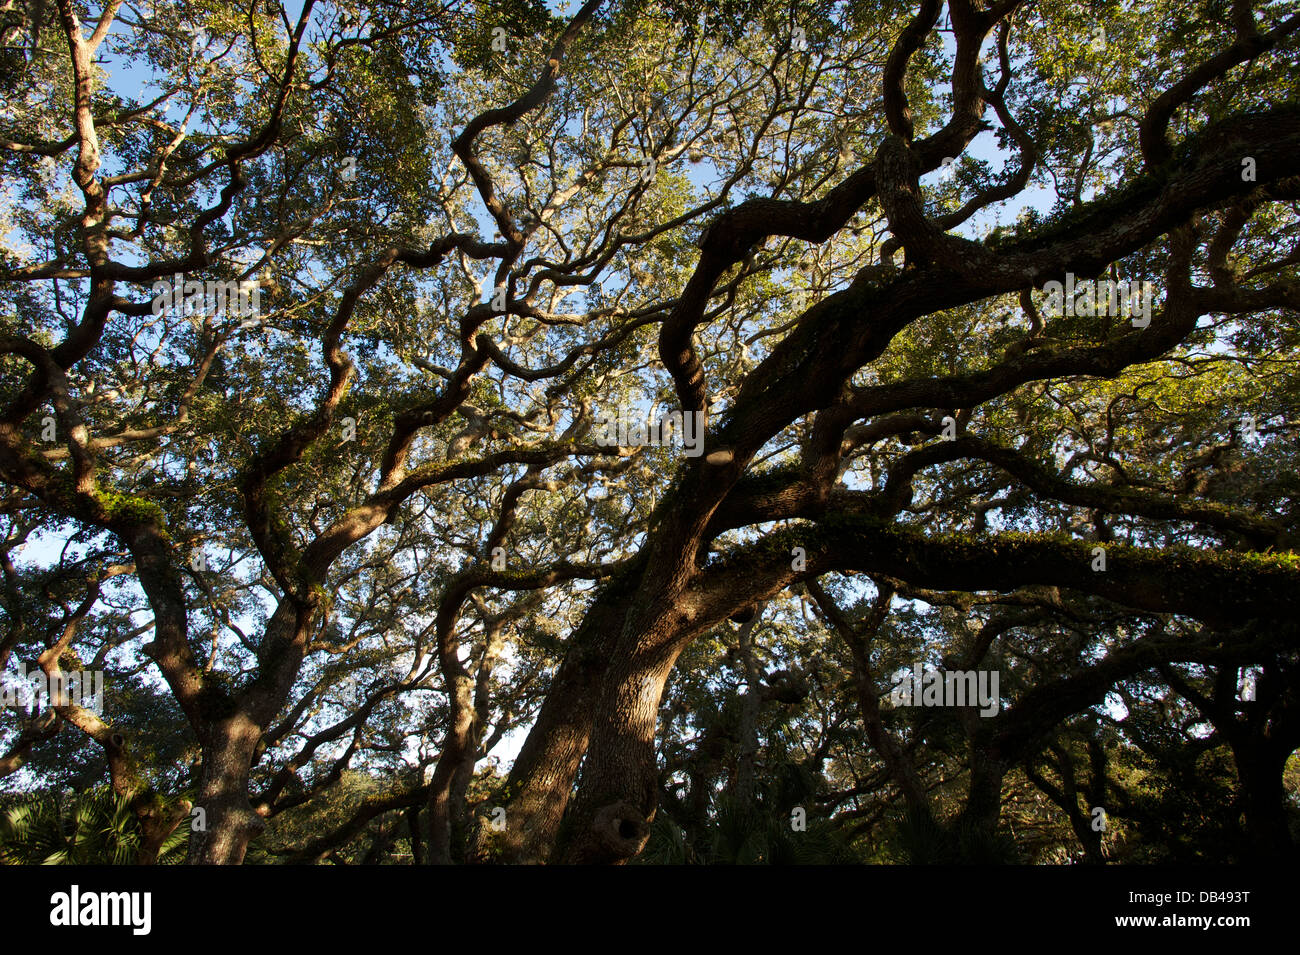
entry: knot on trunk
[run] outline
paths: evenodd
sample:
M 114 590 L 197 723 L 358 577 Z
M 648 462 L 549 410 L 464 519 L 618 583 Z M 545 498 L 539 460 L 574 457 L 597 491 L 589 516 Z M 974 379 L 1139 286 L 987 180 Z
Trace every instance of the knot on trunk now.
M 640 851 L 649 834 L 650 824 L 638 808 L 627 802 L 621 801 L 602 807 L 596 812 L 592 824 L 592 829 L 596 842 L 609 853 L 621 859 L 631 858 Z

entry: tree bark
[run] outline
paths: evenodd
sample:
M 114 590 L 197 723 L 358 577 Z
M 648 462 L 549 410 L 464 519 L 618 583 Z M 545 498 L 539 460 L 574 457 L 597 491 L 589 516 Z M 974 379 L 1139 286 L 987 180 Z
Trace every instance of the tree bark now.
M 626 579 L 612 581 L 597 598 L 572 636 L 538 716 L 511 769 L 501 797 L 507 809 L 507 828 L 494 839 L 495 861 L 516 864 L 546 862 L 551 854 L 598 714 L 617 640 L 626 618 Z
M 262 819 L 254 810 L 248 796 L 250 770 L 263 730 L 244 714 L 236 713 L 226 718 L 213 722 L 207 729 L 202 740 L 202 760 L 196 805 L 205 811 L 206 831 L 191 832 L 188 860 L 190 864 L 237 865 L 242 863 L 250 840 L 265 827 Z
M 998 755 L 976 744 L 971 745 L 970 781 L 966 803 L 958 824 L 971 832 L 991 840 L 996 833 L 1000 815 L 1002 782 L 1008 767 Z
M 621 864 L 640 852 L 648 838 L 657 803 L 658 783 L 655 754 L 655 736 L 659 706 L 670 671 L 683 646 L 672 644 L 665 646 L 648 646 L 616 670 L 612 688 L 607 694 L 601 711 L 606 715 L 595 730 L 565 838 L 557 848 L 557 861 L 582 864 Z

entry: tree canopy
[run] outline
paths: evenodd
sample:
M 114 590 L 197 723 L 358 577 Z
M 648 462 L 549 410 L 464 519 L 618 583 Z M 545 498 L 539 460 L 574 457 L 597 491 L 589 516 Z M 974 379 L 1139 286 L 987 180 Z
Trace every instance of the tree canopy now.
M 0 673 L 0 861 L 241 863 L 1196 861 L 1295 858 L 1300 827 L 1300 306 L 1300 15 L 1280 0 L 587 1 L 357 0 L 122 2 L 0 1 Z

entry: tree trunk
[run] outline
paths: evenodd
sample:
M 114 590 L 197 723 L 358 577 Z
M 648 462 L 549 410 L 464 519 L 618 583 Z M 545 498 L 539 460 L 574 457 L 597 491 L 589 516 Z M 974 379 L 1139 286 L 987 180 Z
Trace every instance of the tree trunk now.
M 450 865 L 453 860 L 453 810 L 456 776 L 463 772 L 463 764 L 469 759 L 472 772 L 474 752 L 472 736 L 474 717 L 471 679 L 457 661 L 456 668 L 459 672 L 449 678 L 448 695 L 454 698 L 451 708 L 451 723 L 431 783 L 431 794 L 429 802 L 430 838 L 428 861 L 430 865 Z
M 600 706 L 618 638 L 627 612 L 621 587 L 608 587 L 597 599 L 572 637 L 537 719 L 511 769 L 503 794 L 507 812 L 506 831 L 493 834 L 494 861 L 516 864 L 545 862 L 551 855 Z
M 741 710 L 740 743 L 738 747 L 735 792 L 737 800 L 747 807 L 752 806 L 754 799 L 755 758 L 758 751 L 758 733 L 757 726 L 761 700 L 761 675 L 750 638 L 753 630 L 761 619 L 761 607 L 749 621 L 741 625 L 738 637 L 740 656 L 746 679 L 746 693 L 740 700 Z
M 688 640 L 671 636 L 667 607 L 663 613 L 648 615 L 659 624 L 644 635 L 636 652 L 615 660 L 615 668 L 600 708 L 602 716 L 593 733 L 578 792 L 555 857 L 556 861 L 584 864 L 621 864 L 640 852 L 648 838 L 657 803 L 658 777 L 656 766 L 655 739 L 660 701 L 671 669 Z
M 136 859 L 136 865 L 151 865 L 156 864 L 162 845 L 188 815 L 191 807 L 189 801 L 182 801 L 169 807 L 155 794 L 151 793 L 141 798 L 147 800 L 147 805 L 137 805 L 133 806 L 140 823 L 142 836 Z
M 1242 790 L 1247 833 L 1250 841 L 1249 850 L 1253 861 L 1294 862 L 1298 853 L 1290 832 L 1283 778 L 1284 767 L 1290 754 L 1286 748 L 1277 746 L 1266 737 L 1254 736 L 1235 743 L 1232 747 Z
M 980 845 L 991 846 L 996 836 L 1000 814 L 1002 782 L 1008 767 L 997 754 L 973 744 L 971 750 L 970 782 L 966 804 L 959 820 L 959 826 L 969 836 L 973 836 Z M 974 859 L 964 859 L 961 861 L 986 861 Z
M 203 809 L 206 816 L 206 830 L 191 832 L 188 864 L 238 865 L 242 863 L 249 841 L 265 826 L 248 799 L 249 774 L 262 731 L 247 715 L 237 713 L 210 725 L 205 734 L 196 807 Z
M 418 804 L 408 808 L 405 815 L 408 827 L 408 835 L 412 856 L 412 864 L 417 866 L 425 863 L 425 852 L 421 829 L 421 808 Z

